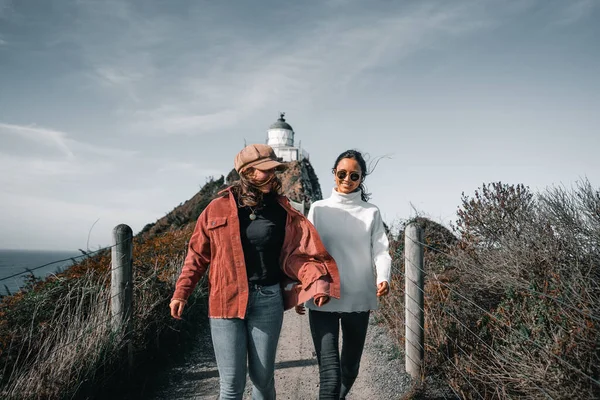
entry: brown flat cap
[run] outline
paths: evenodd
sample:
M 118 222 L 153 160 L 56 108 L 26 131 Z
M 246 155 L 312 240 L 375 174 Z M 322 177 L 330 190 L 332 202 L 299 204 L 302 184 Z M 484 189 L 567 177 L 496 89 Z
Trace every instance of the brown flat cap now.
M 235 156 L 234 165 L 235 168 L 238 173 L 247 168 L 252 167 L 261 170 L 267 170 L 276 168 L 281 169 L 285 168 L 286 164 L 279 162 L 271 146 L 264 144 L 252 144 L 247 146 L 243 149 Z

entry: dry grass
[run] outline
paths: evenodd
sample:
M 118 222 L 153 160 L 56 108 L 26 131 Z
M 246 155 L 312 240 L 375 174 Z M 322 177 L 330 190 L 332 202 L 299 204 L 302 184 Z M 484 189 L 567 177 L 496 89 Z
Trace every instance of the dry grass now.
M 116 373 L 127 369 L 130 352 L 135 358 L 160 345 L 160 339 L 165 332 L 172 331 L 174 324 L 168 313 L 168 303 L 181 267 L 192 225 L 180 230 L 171 231 L 144 241 L 134 239 L 134 324 L 132 334 L 126 338 L 122 331 L 112 330 L 110 322 L 110 253 L 105 252 L 92 259 L 87 259 L 64 273 L 43 282 L 36 282 L 15 295 L 4 298 L 0 306 L 0 397 L 8 399 L 40 399 L 69 398 L 88 388 L 100 387 L 115 378 Z M 203 296 L 202 291 L 197 291 L 196 296 Z
M 13 337 L 19 337 L 20 341 L 11 343 L 15 348 L 8 347 L 7 353 L 16 353 L 16 358 L 2 391 L 3 398 L 58 398 L 66 387 L 87 377 L 96 364 L 112 354 L 118 353 L 119 348 L 124 342 L 118 333 L 112 334 L 110 326 L 109 290 L 102 286 L 97 286 L 94 278 L 90 275 L 82 278 L 78 285 L 70 288 L 54 305 L 52 317 L 42 323 L 39 329 L 34 329 L 33 324 L 24 332 L 15 331 Z M 45 305 L 41 302 L 35 305 L 34 315 Z
M 530 195 L 525 188 L 496 184 L 472 198 L 464 196 L 461 218 L 456 230 L 462 240 L 454 245 L 435 244 L 426 250 L 425 322 L 426 374 L 442 373 L 452 388 L 464 398 L 508 399 L 513 398 L 552 399 L 581 398 L 600 398 L 600 193 L 586 181 L 571 189 L 552 188 L 536 196 Z M 397 332 L 399 323 L 394 317 L 401 314 L 402 298 L 389 299 L 385 309 Z

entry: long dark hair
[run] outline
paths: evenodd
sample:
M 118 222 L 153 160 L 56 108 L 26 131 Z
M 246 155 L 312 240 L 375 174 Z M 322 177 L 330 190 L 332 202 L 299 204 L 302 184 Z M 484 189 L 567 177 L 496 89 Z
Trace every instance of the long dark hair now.
M 256 186 L 252 182 L 248 177 L 249 173 L 247 169 L 239 174 L 240 179 L 236 181 L 231 185 L 232 191 L 237 200 L 238 206 L 258 207 L 262 206 L 263 200 L 265 194 Z M 271 191 L 281 195 L 282 183 L 278 176 L 274 175 L 271 181 L 272 183 Z
M 354 150 L 346 150 L 338 156 L 331 171 L 335 174 L 337 167 L 341 160 L 346 158 L 353 159 L 357 161 L 361 169 L 361 180 L 360 184 L 358 188 L 361 192 L 361 199 L 366 202 L 370 199 L 372 193 L 368 193 L 364 181 L 366 177 L 370 172 L 367 168 L 367 164 L 361 152 Z

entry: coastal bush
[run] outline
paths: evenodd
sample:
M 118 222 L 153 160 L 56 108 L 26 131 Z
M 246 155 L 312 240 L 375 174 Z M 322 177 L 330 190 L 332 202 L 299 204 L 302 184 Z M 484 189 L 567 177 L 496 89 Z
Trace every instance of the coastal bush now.
M 535 195 L 525 186 L 496 183 L 479 188 L 472 197 L 463 194 L 454 231 L 460 240 L 437 249 L 443 253 L 442 266 L 426 258 L 429 247 L 425 247 L 425 375 L 441 374 L 455 392 L 463 398 L 507 399 L 512 398 L 600 398 L 600 191 L 585 180 L 570 188 L 549 188 Z M 403 307 L 402 300 L 393 298 L 385 302 L 383 313 L 400 314 L 394 307 Z M 403 265 L 397 265 L 397 271 L 403 271 Z M 394 291 L 396 297 L 402 296 L 401 292 Z
M 43 281 L 37 281 L 12 296 L 5 296 L 0 304 L 0 399 L 29 399 L 70 398 L 87 391 L 92 392 L 118 378 L 118 371 L 127 371 L 130 351 L 135 360 L 144 358 L 148 350 L 160 346 L 162 335 L 173 331 L 177 323 L 169 316 L 168 303 L 185 256 L 187 242 L 193 229 L 193 223 L 180 230 L 167 232 L 144 240 L 134 239 L 133 256 L 134 284 L 134 324 L 131 336 L 126 338 L 122 332 L 114 332 L 110 323 L 110 251 L 104 251 L 75 265 L 66 271 Z M 201 284 L 190 303 L 205 295 Z

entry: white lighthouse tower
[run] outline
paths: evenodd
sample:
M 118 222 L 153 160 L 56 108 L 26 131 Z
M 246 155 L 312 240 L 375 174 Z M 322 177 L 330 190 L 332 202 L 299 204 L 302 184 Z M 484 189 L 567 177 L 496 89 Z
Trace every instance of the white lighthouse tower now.
M 285 113 L 282 112 L 279 119 L 269 127 L 267 132 L 268 136 L 267 140 L 267 144 L 271 146 L 278 158 L 280 158 L 283 162 L 300 161 L 305 158 L 309 159 L 309 154 L 299 146 L 295 148 L 294 137 L 295 134 L 292 127 L 285 121 L 284 117 Z

